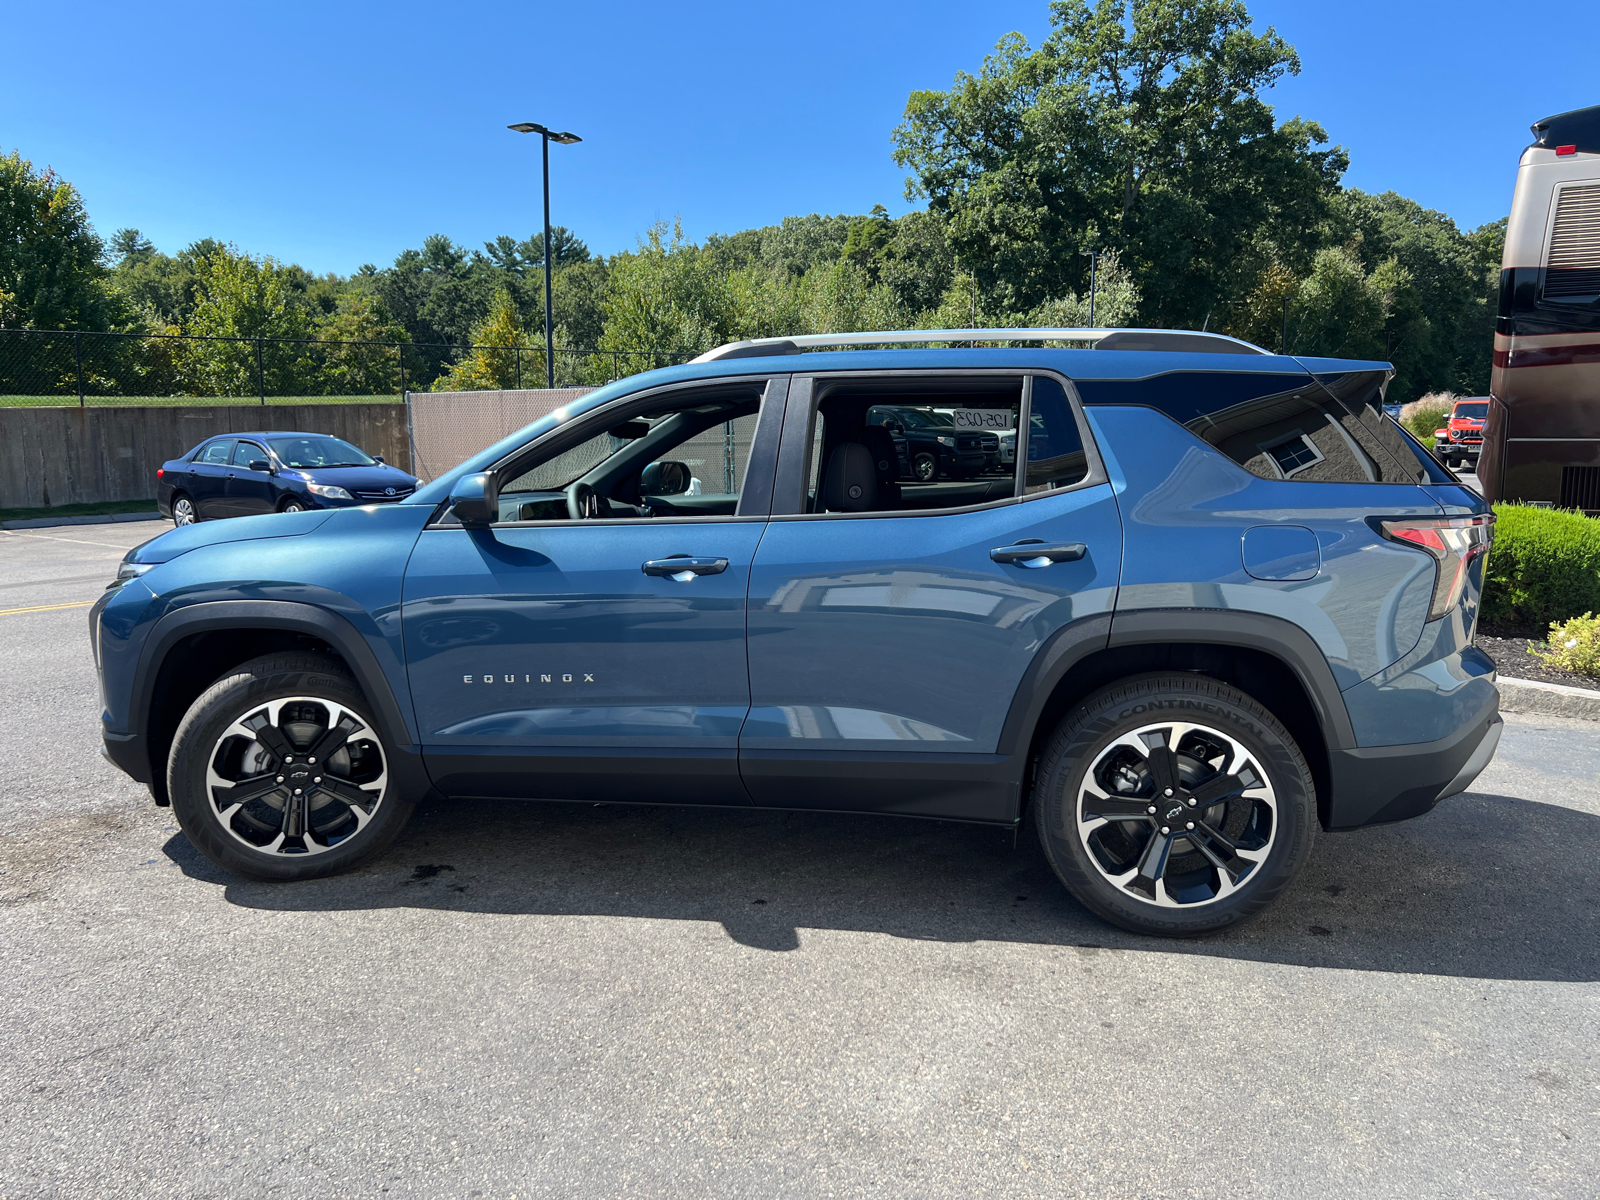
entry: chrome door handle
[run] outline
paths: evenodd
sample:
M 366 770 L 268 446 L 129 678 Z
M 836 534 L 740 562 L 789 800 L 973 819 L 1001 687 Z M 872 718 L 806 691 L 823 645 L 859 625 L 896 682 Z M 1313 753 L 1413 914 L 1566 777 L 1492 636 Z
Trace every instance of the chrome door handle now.
M 1088 551 L 1084 543 L 1048 544 L 1038 539 L 1029 539 L 1009 546 L 993 548 L 989 553 L 994 562 L 1002 564 L 1013 564 L 1031 568 L 1048 566 L 1057 563 L 1081 560 Z
M 729 566 L 728 558 L 679 555 L 657 560 L 648 560 L 642 564 L 641 569 L 645 575 L 670 578 L 680 582 L 687 582 L 699 575 L 710 575 L 724 572 Z

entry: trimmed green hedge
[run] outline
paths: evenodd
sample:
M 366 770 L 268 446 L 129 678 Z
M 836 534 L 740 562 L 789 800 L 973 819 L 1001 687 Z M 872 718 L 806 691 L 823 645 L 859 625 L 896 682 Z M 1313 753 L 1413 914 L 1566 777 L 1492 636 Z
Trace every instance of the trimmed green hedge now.
M 1508 630 L 1542 638 L 1552 622 L 1564 621 L 1588 612 L 1600 612 L 1600 520 L 1565 511 L 1509 505 L 1494 505 L 1497 521 L 1486 573 L 1480 621 L 1487 631 Z

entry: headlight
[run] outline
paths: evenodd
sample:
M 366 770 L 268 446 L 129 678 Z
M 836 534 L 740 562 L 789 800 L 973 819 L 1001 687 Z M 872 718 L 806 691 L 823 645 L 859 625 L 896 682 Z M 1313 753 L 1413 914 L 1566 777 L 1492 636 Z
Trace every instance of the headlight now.
M 955 439 L 951 437 L 944 437 L 942 436 L 937 438 L 938 444 L 948 447 L 954 447 L 956 443 Z
M 312 494 L 325 498 L 332 499 L 353 500 L 354 498 L 346 489 L 337 486 L 309 483 L 308 489 Z
M 120 564 L 116 575 L 113 581 L 107 585 L 107 590 L 119 587 L 131 580 L 141 576 L 153 568 L 154 564 L 144 564 L 124 561 Z

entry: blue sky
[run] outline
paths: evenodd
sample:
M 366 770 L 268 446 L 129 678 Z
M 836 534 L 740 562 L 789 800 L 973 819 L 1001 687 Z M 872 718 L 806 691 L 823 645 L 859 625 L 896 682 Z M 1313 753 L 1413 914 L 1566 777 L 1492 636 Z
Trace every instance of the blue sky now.
M 630 248 L 648 224 L 680 215 L 691 238 L 774 222 L 789 214 L 908 208 L 889 139 L 911 89 L 946 86 L 1013 29 L 1036 41 L 1049 29 L 1045 0 L 905 3 L 814 1 L 806 5 L 591 3 L 312 4 L 240 3 L 5 5 L 4 26 L 12 48 L 0 86 L 0 148 L 52 166 L 78 186 L 101 233 L 136 225 L 169 253 L 204 235 L 325 272 L 381 264 L 436 231 L 473 246 L 501 232 L 525 235 L 539 226 L 538 140 L 505 131 L 507 122 L 530 119 L 579 132 L 583 145 L 552 148 L 554 215 L 601 253 Z M 1305 70 L 1269 95 L 1280 114 L 1317 118 L 1353 158 L 1347 185 L 1397 190 L 1471 227 L 1504 215 L 1531 120 L 1600 101 L 1600 3 L 1557 0 L 1543 4 L 1261 1 L 1249 6 L 1259 28 L 1272 23 L 1300 52 Z

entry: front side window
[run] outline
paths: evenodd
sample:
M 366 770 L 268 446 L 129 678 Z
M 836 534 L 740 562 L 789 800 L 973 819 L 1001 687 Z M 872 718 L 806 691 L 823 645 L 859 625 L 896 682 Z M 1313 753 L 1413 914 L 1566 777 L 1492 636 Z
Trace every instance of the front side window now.
M 266 460 L 268 456 L 265 450 L 255 443 L 240 441 L 235 445 L 230 461 L 232 465 L 246 467 L 253 461 Z
M 369 466 L 375 464 L 375 459 L 350 443 L 334 437 L 322 435 L 307 435 L 271 439 L 272 448 L 285 466 L 296 469 L 313 469 L 346 466 Z
M 603 425 L 579 440 L 555 447 L 511 468 L 513 474 L 499 486 L 501 521 L 648 518 L 674 515 L 735 516 L 760 412 L 761 395 L 740 387 L 709 395 L 697 394 L 661 401 L 658 407 Z
M 200 463 L 223 465 L 228 463 L 231 450 L 234 444 L 233 439 L 222 439 L 208 444 L 196 455 L 193 461 Z

